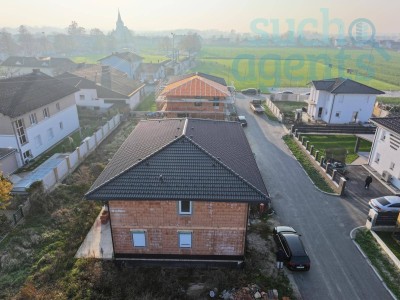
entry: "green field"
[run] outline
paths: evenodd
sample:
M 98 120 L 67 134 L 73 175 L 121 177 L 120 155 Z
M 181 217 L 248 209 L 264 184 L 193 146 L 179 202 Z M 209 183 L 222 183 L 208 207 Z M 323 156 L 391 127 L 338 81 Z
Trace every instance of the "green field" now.
M 400 54 L 395 52 L 388 52 L 388 57 L 383 56 L 375 50 L 354 50 L 348 49 L 344 50 L 317 48 L 287 48 L 235 47 L 203 47 L 198 58 L 198 65 L 192 70 L 207 73 L 225 78 L 229 85 L 233 84 L 238 90 L 250 87 L 260 88 L 264 93 L 271 87 L 306 87 L 311 80 L 338 77 L 347 77 L 382 90 L 400 90 Z M 348 73 L 346 69 L 352 69 L 352 74 Z
M 400 105 L 400 97 L 377 97 L 377 101 L 384 104 L 389 104 Z
M 356 137 L 352 135 L 303 135 L 310 143 L 310 145 L 315 145 L 315 150 L 319 150 L 321 155 L 325 156 L 325 149 L 338 148 L 345 148 L 348 153 L 346 159 L 346 163 L 350 163 L 357 159 L 358 155 L 354 151 L 356 141 Z M 361 139 L 359 150 L 361 152 L 370 152 L 371 148 L 371 142 L 366 141 Z

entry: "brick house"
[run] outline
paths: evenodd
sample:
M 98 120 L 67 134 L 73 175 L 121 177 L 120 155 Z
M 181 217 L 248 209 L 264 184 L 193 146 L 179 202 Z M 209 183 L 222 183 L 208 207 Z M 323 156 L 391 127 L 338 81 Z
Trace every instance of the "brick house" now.
M 136 127 L 84 197 L 89 200 L 106 201 L 109 210 L 114 256 L 116 260 L 173 262 L 190 263 L 213 263 L 218 262 L 237 265 L 243 262 L 249 209 L 251 204 L 270 203 L 269 196 L 245 134 L 239 123 L 198 119 L 165 119 L 141 121 Z
M 156 100 L 157 106 L 159 111 L 163 112 L 165 116 L 171 118 L 180 117 L 201 118 L 223 120 L 228 119 L 233 109 L 234 97 L 228 89 L 225 82 L 222 78 L 200 73 L 193 73 L 195 74 L 186 75 L 169 82 L 160 93 Z

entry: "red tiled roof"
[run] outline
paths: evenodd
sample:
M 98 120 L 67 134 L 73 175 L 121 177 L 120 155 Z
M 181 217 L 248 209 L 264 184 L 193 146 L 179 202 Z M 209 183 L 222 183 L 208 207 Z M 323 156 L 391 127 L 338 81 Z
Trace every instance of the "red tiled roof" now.
M 230 94 L 226 86 L 220 84 L 216 82 L 197 75 L 192 76 L 172 83 L 166 86 L 161 94 L 168 97 L 229 97 Z

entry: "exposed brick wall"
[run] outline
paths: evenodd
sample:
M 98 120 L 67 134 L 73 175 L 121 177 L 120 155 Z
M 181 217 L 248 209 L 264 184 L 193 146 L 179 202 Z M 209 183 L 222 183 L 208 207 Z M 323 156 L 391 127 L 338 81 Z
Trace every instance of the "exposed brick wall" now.
M 114 244 L 114 252 L 120 254 L 137 253 L 154 254 L 224 255 L 244 255 L 244 249 L 248 204 L 238 203 L 192 202 L 192 215 L 178 215 L 178 201 L 110 201 L 109 203 Z M 132 244 L 132 230 L 146 230 L 146 248 L 135 248 Z M 192 249 L 179 248 L 178 234 L 181 230 L 192 231 Z

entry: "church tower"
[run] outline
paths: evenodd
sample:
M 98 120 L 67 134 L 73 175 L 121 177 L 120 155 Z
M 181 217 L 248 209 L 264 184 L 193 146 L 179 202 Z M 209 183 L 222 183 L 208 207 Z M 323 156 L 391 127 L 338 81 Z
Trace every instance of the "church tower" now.
M 117 32 L 119 30 L 123 30 L 125 28 L 124 23 L 122 20 L 119 9 L 118 10 L 118 18 L 116 24 L 116 28 Z

